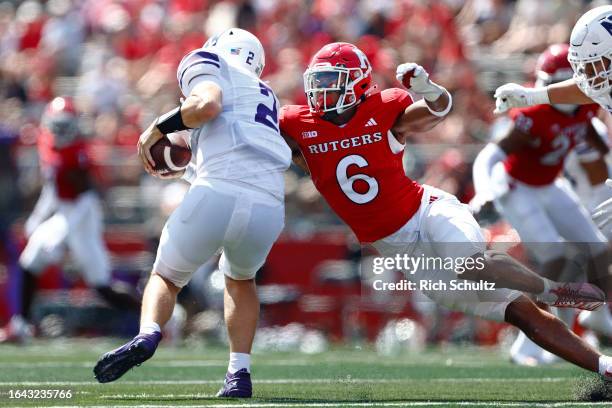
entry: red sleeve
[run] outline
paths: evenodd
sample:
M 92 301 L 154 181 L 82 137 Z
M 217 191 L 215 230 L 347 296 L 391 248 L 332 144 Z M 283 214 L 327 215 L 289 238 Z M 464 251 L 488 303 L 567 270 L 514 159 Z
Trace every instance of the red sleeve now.
M 382 91 L 381 96 L 382 101 L 386 108 L 387 108 L 397 116 L 413 103 L 413 100 L 409 93 L 406 90 L 398 88 L 390 88 Z
M 515 128 L 522 132 L 526 134 L 533 135 L 539 134 L 535 128 L 540 121 L 536 120 L 534 112 L 531 108 L 516 108 L 509 111 L 509 117 L 514 123 Z
M 299 106 L 293 105 L 285 105 L 280 109 L 279 118 L 279 125 L 281 134 L 294 140 L 298 141 L 297 130 L 299 122 Z

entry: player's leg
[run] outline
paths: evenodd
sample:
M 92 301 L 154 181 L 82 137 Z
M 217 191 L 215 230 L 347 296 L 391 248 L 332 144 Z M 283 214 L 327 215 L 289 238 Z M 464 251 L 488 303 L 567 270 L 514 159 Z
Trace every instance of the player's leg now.
M 139 310 L 140 302 L 136 295 L 112 286 L 111 266 L 107 249 L 103 240 L 103 215 L 98 197 L 92 194 L 82 197 L 73 205 L 85 207 L 79 209 L 75 208 L 76 211 L 81 211 L 85 214 L 77 225 L 71 225 L 66 242 L 70 253 L 78 266 L 88 287 L 93 288 L 105 300 L 112 306 L 121 310 Z
M 252 388 L 250 378 L 250 354 L 259 316 L 259 303 L 254 278 L 257 271 L 263 265 L 272 246 L 278 237 L 284 225 L 284 203 L 275 200 L 253 201 L 245 195 L 241 199 L 233 218 L 224 241 L 224 252 L 220 261 L 220 269 L 225 275 L 224 311 L 230 345 L 230 360 L 224 385 L 217 395 L 223 397 L 252 397 Z
M 595 284 L 608 293 L 612 293 L 612 272 L 608 268 L 612 261 L 612 255 L 608 241 L 594 223 L 586 209 L 581 204 L 578 197 L 565 180 L 557 180 L 550 188 L 549 202 L 547 204 L 549 214 L 562 236 L 568 241 L 580 247 L 581 251 L 590 259 L 587 269 L 587 277 L 590 282 Z
M 548 210 L 552 219 L 558 224 L 561 232 L 566 240 L 576 244 L 589 260 L 587 264 L 587 276 L 591 282 L 597 284 L 609 294 L 612 290 L 612 281 L 609 275 L 608 267 L 611 263 L 609 245 L 606 238 L 596 226 L 572 189 L 564 180 L 558 180 L 551 188 L 550 199 L 548 205 Z M 579 322 L 585 327 L 607 336 L 612 336 L 612 317 L 608 307 L 602 307 L 594 311 L 582 311 L 579 316 Z
M 64 216 L 60 214 L 55 214 L 37 227 L 28 240 L 26 245 L 19 258 L 19 264 L 24 274 L 23 282 L 22 313 L 24 317 L 30 315 L 30 309 L 36 287 L 36 282 L 38 275 L 43 272 L 46 267 L 61 260 L 64 254 L 65 249 L 64 245 L 68 230 L 66 220 Z
M 561 321 L 549 313 L 540 309 L 529 299 L 518 291 L 506 289 L 489 290 L 432 291 L 424 293 L 434 300 L 449 307 L 486 319 L 509 322 L 524 331 L 526 335 L 538 345 L 554 354 L 590 371 L 599 372 L 599 363 L 601 355 L 576 335 Z M 468 245 L 448 245 L 461 242 L 478 244 L 478 227 L 455 214 L 455 218 L 450 223 L 455 227 L 450 227 L 437 223 L 437 219 L 425 217 L 422 230 L 434 255 L 440 257 L 466 258 L 473 255 L 477 245 L 472 248 Z M 438 270 L 433 273 L 432 279 L 445 281 L 456 279 L 456 273 L 452 270 Z M 448 203 L 448 213 L 452 214 L 452 203 Z M 432 272 L 419 272 L 421 278 Z M 431 240 L 437 236 L 438 240 Z
M 524 246 L 534 257 L 538 263 L 538 271 L 543 277 L 553 280 L 558 280 L 567 263 L 565 243 L 547 212 L 544 200 L 547 196 L 548 188 L 533 188 L 518 183 L 515 188 L 495 201 L 496 208 L 518 233 Z
M 496 287 L 513 289 L 537 295 L 539 301 L 556 307 L 577 307 L 586 309 L 597 308 L 602 302 L 605 295 L 596 287 L 586 283 L 559 283 L 542 277 L 504 252 L 491 250 L 485 250 L 484 239 L 479 226 L 468 209 L 466 205 L 462 204 L 453 196 L 440 190 L 426 186 L 430 194 L 434 192 L 440 198 L 429 205 L 423 215 L 423 229 L 424 239 L 432 243 L 445 243 L 436 247 L 440 257 L 456 257 L 456 253 L 463 254 L 472 251 L 474 257 L 484 259 L 484 268 L 476 267 L 464 271 L 456 277 L 474 281 L 482 280 L 495 283 Z
M 599 362 L 602 355 L 570 330 L 565 324 L 553 315 L 537 307 L 527 296 L 523 295 L 507 305 L 505 313 L 505 321 L 517 327 L 538 345 L 563 359 L 590 371 L 599 372 Z
M 157 255 L 150 278 L 143 295 L 139 334 L 132 340 L 126 344 L 105 354 L 99 361 L 94 369 L 98 382 L 108 382 L 116 380 L 133 367 L 149 359 L 154 353 L 161 338 L 161 330 L 172 314 L 176 301 L 176 297 L 181 288 L 186 285 L 197 268 L 215 254 L 221 246 L 234 208 L 237 200 L 235 196 L 221 194 L 205 186 L 192 186 L 177 209 L 173 212 L 162 231 Z

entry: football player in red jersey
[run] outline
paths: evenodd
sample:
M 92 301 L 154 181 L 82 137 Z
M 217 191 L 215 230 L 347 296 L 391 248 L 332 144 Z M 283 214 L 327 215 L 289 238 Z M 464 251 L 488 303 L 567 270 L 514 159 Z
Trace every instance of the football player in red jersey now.
M 485 250 L 484 239 L 478 225 L 467 208 L 452 195 L 430 186 L 422 186 L 407 177 L 401 164 L 406 133 L 429 130 L 451 110 L 451 96 L 444 88 L 432 82 L 423 68 L 413 63 L 399 65 L 397 72 L 398 80 L 425 99 L 414 104 L 407 91 L 399 89 L 377 90 L 372 84 L 370 64 L 361 50 L 349 43 L 333 43 L 325 46 L 314 55 L 304 75 L 308 106 L 286 106 L 281 109 L 280 122 L 281 132 L 294 151 L 294 161 L 310 173 L 316 187 L 332 208 L 351 228 L 362 243 L 370 243 L 384 256 L 394 257 L 399 254 L 455 259 L 484 258 L 485 269 L 469 268 L 460 275 L 450 269 L 412 271 L 408 278 L 417 282 L 435 281 L 448 283 L 459 278 L 494 281 L 500 288 L 508 287 L 540 293 L 540 299 L 549 303 L 588 307 L 601 305 L 595 299 L 603 294 L 591 285 L 563 285 L 539 277 L 505 254 Z M 489 319 L 504 320 L 518 327 L 542 347 L 586 369 L 604 374 L 610 360 L 591 348 L 569 330 L 560 320 L 540 309 L 522 293 L 508 289 L 458 291 L 430 290 L 424 289 L 424 293 L 439 304 Z
M 585 105 L 539 105 L 531 107 L 513 109 L 509 113 L 512 122 L 503 137 L 495 143 L 489 143 L 476 158 L 473 171 L 475 188 L 477 193 L 471 204 L 475 207 L 489 207 L 494 200 L 497 209 L 517 231 L 527 249 L 532 253 L 540 265 L 541 275 L 557 281 L 566 267 L 568 249 L 564 241 L 580 244 L 582 250 L 592 261 L 588 263 L 590 280 L 604 286 L 608 283 L 598 278 L 598 270 L 606 272 L 610 262 L 608 241 L 598 229 L 565 178 L 559 178 L 566 157 L 576 144 L 588 143 L 605 155 L 609 149 L 601 139 L 591 122 L 600 107 L 596 104 Z M 565 80 L 571 77 L 572 72 L 568 57 L 569 46 L 561 43 L 549 47 L 539 58 L 536 65 L 537 87 Z M 549 361 L 546 353 L 520 333 L 511 350 L 511 357 L 516 363 L 530 365 Z M 579 318 L 585 326 L 608 336 L 612 335 L 612 319 L 608 308 L 603 307 L 594 312 L 584 311 Z M 574 316 L 571 310 L 558 315 L 568 326 L 572 326 Z
M 129 308 L 137 310 L 140 304 L 135 296 L 111 288 L 111 269 L 108 254 L 103 241 L 103 216 L 99 199 L 92 182 L 86 141 L 79 135 L 78 113 L 71 98 L 58 96 L 49 103 L 42 117 L 38 146 L 42 176 L 45 181 L 41 194 L 34 210 L 26 222 L 25 230 L 28 241 L 18 261 L 23 273 L 20 314 L 15 315 L 4 329 L 0 330 L 0 341 L 24 341 L 31 334 L 28 328 L 37 277 L 49 265 L 60 262 L 68 248 L 86 283 L 113 306 L 123 309 Z
M 495 113 L 503 113 L 512 108 L 532 106 L 540 104 L 588 104 L 597 103 L 612 114 L 612 5 L 604 5 L 592 9 L 585 13 L 576 23 L 571 33 L 569 59 L 574 73 L 573 77 L 561 82 L 533 88 L 526 88 L 512 82 L 501 86 L 495 91 L 496 105 Z M 605 228 L 612 224 L 612 197 L 598 206 L 593 213 L 593 217 L 601 229 Z M 612 179 L 608 179 L 606 185 L 612 189 Z

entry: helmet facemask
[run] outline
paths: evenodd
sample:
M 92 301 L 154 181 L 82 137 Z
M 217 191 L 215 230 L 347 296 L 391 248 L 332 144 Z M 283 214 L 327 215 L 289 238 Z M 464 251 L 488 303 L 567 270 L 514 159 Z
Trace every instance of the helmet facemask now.
M 612 90 L 612 49 L 603 55 L 587 59 L 574 57 L 570 54 L 568 58 L 572 66 L 574 73 L 573 78 L 580 89 L 589 97 L 594 98 L 604 95 Z
M 322 114 L 331 113 L 341 114 L 362 101 L 357 97 L 354 89 L 362 79 L 367 77 L 370 72 L 371 68 L 368 68 L 365 74 L 361 68 L 348 68 L 340 66 L 328 66 L 323 65 L 307 69 L 304 75 L 304 87 L 308 102 L 309 107 L 311 112 Z M 338 99 L 333 100 L 336 93 Z

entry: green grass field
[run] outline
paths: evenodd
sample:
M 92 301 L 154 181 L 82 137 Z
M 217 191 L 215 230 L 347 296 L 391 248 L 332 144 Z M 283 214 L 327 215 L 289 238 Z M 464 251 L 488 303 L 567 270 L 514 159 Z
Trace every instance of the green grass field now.
M 237 405 L 260 407 L 358 407 L 369 406 L 392 407 L 523 407 L 571 407 L 612 406 L 608 404 L 576 401 L 576 388 L 593 376 L 568 364 L 562 363 L 543 368 L 523 368 L 511 365 L 498 350 L 467 348 L 433 349 L 423 353 L 409 353 L 395 357 L 380 357 L 372 351 L 340 349 L 313 356 L 290 353 L 257 352 L 253 360 L 254 398 L 250 401 L 217 399 L 213 396 L 220 386 L 226 367 L 226 350 L 210 350 L 202 347 L 180 348 L 161 347 L 153 358 L 114 383 L 100 385 L 93 380 L 92 368 L 99 355 L 111 348 L 120 345 L 122 341 L 78 340 L 55 340 L 51 342 L 38 342 L 26 347 L 0 346 L 0 407 L 20 406 L 137 406 L 142 407 L 183 406 L 230 407 Z M 10 399 L 10 390 L 30 390 L 71 390 L 71 399 Z

